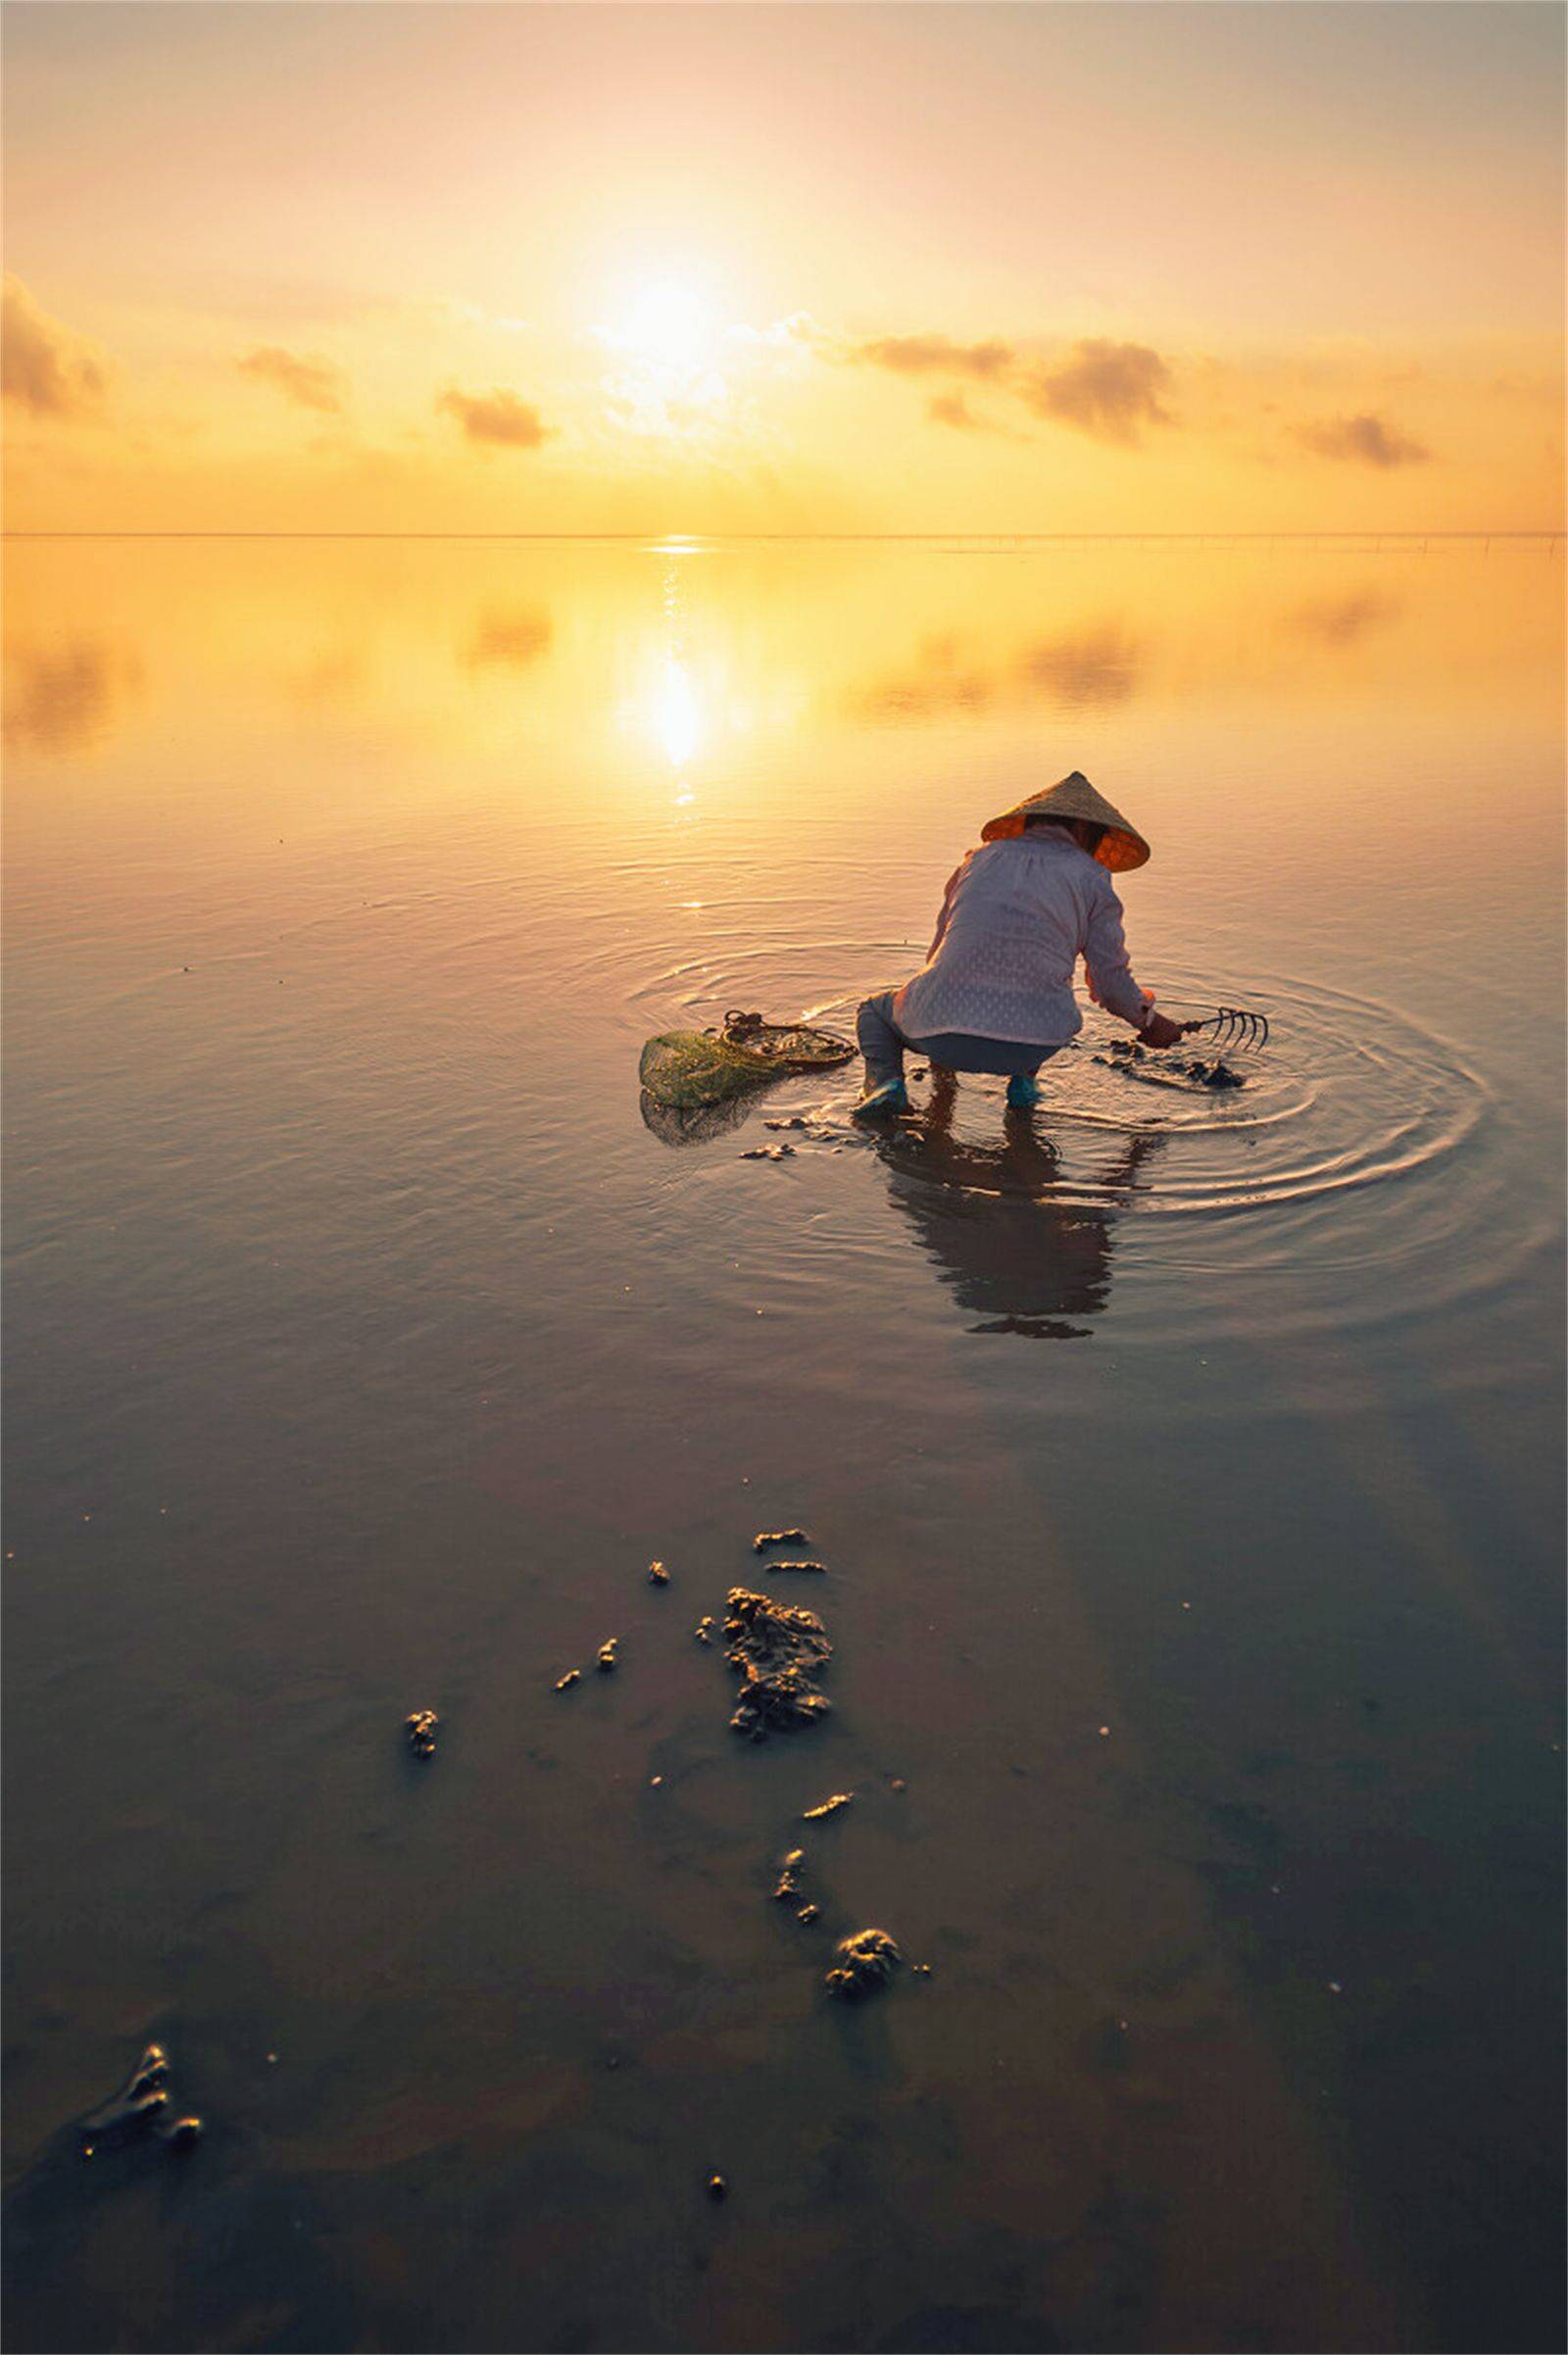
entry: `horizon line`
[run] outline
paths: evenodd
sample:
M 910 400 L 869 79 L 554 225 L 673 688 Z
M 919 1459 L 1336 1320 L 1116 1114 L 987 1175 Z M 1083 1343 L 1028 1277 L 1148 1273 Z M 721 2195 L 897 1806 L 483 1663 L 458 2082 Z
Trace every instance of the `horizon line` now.
M 1434 540 L 1560 540 L 1567 526 L 1517 529 L 1329 530 L 1304 531 L 1241 529 L 1023 532 L 982 527 L 953 527 L 902 532 L 807 531 L 723 531 L 695 533 L 669 530 L 550 532 L 432 530 L 301 530 L 297 531 L 120 529 L 0 531 L 0 542 L 51 540 L 427 540 L 621 544 L 797 543 L 908 544 L 946 540 L 980 540 L 1038 545 L 1086 541 L 1148 542 L 1257 541 L 1262 542 L 1428 542 Z

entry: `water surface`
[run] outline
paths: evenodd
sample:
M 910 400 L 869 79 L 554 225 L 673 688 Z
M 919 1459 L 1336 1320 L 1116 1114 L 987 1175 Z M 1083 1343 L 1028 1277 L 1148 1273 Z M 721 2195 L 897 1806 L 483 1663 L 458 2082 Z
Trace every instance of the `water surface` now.
M 8 2042 L 11 2344 L 31 2349 L 1534 2349 L 1559 2345 L 1561 915 L 1561 558 L 1544 545 L 649 546 L 131 541 L 15 545 L 8 554 Z M 989 813 L 1075 765 L 1125 807 L 1156 850 L 1123 889 L 1138 974 L 1165 1000 L 1256 1003 L 1276 1034 L 1235 1097 L 1149 1088 L 1098 1064 L 1094 1024 L 1024 1119 L 975 1080 L 876 1139 L 850 1124 L 854 1072 L 795 1083 L 692 1136 L 640 1116 L 640 1042 L 741 1005 L 837 1019 L 918 963 L 945 878 Z M 835 1641 L 826 1725 L 754 1749 L 727 1733 L 729 1677 L 690 1630 L 757 1568 L 754 1531 L 800 1524 L 829 1575 L 793 1584 Z M 65 2132 L 156 2035 L 211 2132 L 188 2164 L 147 2148 L 81 2165 Z M 853 2014 L 820 1991 L 830 1938 L 874 1922 L 933 1968 Z M 808 1843 L 814 1926 L 769 1899 L 778 1854 Z M 553 1681 L 614 1633 L 622 1666 L 558 1697 Z M 428 1769 L 399 1747 L 415 1706 L 444 1718 Z M 800 1810 L 842 1788 L 855 1806 L 806 1833 Z M 799 1113 L 788 1161 L 742 1159 Z

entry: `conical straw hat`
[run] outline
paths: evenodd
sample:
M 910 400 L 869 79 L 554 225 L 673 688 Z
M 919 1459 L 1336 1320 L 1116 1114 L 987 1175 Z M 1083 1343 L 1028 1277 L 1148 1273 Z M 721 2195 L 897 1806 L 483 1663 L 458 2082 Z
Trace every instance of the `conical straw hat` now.
M 1133 869 L 1146 863 L 1152 855 L 1149 843 L 1093 786 L 1081 772 L 1075 770 L 1052 787 L 1029 797 L 1004 813 L 989 821 L 982 830 L 982 841 L 993 842 L 1022 835 L 1028 818 L 1049 816 L 1086 819 L 1107 829 L 1095 855 L 1100 862 L 1116 873 Z

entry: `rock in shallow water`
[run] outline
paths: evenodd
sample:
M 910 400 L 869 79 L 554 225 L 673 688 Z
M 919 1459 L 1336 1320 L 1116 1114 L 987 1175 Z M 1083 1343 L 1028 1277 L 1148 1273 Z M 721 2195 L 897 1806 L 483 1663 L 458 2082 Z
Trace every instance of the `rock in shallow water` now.
M 799 1848 L 789 1852 L 781 1861 L 779 1879 L 773 1893 L 776 1899 L 787 1899 L 799 1894 L 799 1871 L 805 1860 L 804 1851 Z
M 831 1992 L 847 2000 L 858 2000 L 886 1987 L 903 1956 L 897 1942 L 886 1933 L 870 1927 L 842 1940 L 835 1949 L 834 1960 L 826 1974 L 825 1983 Z
M 193 2148 L 204 2132 L 203 2120 L 193 2115 L 169 2119 L 168 2055 L 162 2044 L 148 2044 L 126 2082 L 106 2101 L 81 2119 L 76 2130 L 82 2156 L 88 2159 L 151 2134 L 178 2152 Z
M 769 1731 L 787 1730 L 810 1723 L 828 1711 L 830 1704 L 816 1688 L 816 1678 L 825 1670 L 832 1648 L 820 1619 L 810 1610 L 777 1604 L 771 1597 L 737 1587 L 730 1592 L 725 1625 L 726 1660 L 743 1681 L 730 1728 L 756 1741 L 764 1739 Z

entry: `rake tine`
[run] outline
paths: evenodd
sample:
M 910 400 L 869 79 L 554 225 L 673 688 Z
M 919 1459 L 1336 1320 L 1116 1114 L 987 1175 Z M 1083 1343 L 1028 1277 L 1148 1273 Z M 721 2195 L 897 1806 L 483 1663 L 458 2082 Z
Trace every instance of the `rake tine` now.
M 1266 1016 L 1251 1009 L 1220 1006 L 1207 1017 L 1183 1023 L 1181 1027 L 1187 1034 L 1201 1033 L 1210 1036 L 1214 1053 L 1259 1051 L 1268 1045 L 1271 1026 Z

